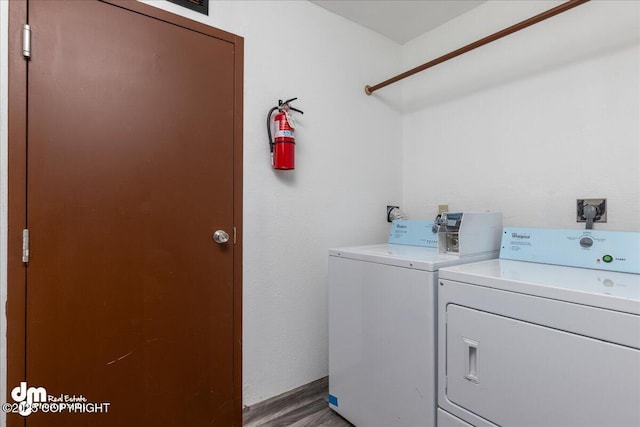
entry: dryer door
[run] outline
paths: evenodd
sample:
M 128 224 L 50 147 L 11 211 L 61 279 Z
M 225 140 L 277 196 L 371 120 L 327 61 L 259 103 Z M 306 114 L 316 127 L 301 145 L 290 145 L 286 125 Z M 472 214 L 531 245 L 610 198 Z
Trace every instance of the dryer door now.
M 451 402 L 500 426 L 584 426 L 640 426 L 640 351 L 635 349 L 456 305 L 450 303 L 447 307 L 446 357 L 447 383 L 447 397 Z

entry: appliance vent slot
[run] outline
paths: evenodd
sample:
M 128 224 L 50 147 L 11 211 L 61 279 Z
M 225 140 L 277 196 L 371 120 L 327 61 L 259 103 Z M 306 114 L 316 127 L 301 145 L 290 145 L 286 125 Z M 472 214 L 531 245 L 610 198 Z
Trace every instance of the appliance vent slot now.
M 167 0 L 171 2 L 190 9 L 203 14 L 208 15 L 209 11 L 209 0 Z

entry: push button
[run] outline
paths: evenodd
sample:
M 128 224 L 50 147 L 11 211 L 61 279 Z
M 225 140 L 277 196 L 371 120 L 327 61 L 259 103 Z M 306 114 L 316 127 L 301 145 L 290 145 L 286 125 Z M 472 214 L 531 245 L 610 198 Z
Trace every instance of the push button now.
M 610 255 L 604 255 L 602 258 L 602 259 L 605 263 L 609 263 L 613 261 L 613 257 Z

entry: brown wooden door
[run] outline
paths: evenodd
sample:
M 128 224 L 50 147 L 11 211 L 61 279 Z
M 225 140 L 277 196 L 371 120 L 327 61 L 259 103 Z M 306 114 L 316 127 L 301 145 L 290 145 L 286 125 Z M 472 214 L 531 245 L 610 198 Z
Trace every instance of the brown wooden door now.
M 238 212 L 238 130 L 239 111 L 238 46 L 227 33 L 205 30 L 203 26 L 139 4 L 113 5 L 102 1 L 30 1 L 28 15 L 33 34 L 32 52 L 28 67 L 26 226 L 30 235 L 30 257 L 26 271 L 26 384 L 45 387 L 49 396 L 84 399 L 90 403 L 104 403 L 100 413 L 34 413 L 25 418 L 28 426 L 231 426 L 240 419 L 239 385 L 240 351 L 238 270 L 239 254 L 233 238 Z M 216 244 L 211 237 L 216 230 L 224 230 L 231 236 L 228 243 Z

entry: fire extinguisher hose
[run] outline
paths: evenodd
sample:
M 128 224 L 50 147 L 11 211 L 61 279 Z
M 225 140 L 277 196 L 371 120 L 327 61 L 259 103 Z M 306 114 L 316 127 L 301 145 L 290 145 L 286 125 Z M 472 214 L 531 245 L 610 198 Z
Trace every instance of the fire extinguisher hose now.
M 274 111 L 278 110 L 279 106 L 276 106 L 269 110 L 267 117 L 267 121 L 266 122 L 269 141 L 270 151 L 272 154 L 274 149 L 274 144 L 272 135 L 272 131 L 271 127 L 272 125 L 271 121 L 271 117 Z

